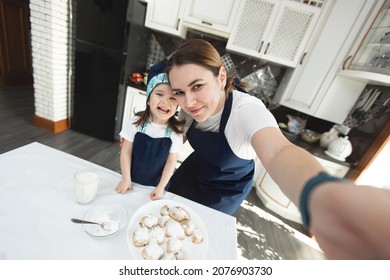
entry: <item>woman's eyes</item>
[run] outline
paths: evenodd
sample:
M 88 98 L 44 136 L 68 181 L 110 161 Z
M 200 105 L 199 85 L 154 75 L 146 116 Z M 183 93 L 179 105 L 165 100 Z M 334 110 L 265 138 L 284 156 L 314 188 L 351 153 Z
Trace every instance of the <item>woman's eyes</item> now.
M 202 89 L 204 85 L 205 84 L 196 84 L 191 87 L 191 91 L 198 91 Z M 185 92 L 181 90 L 177 90 L 179 91 L 174 91 L 173 94 L 176 95 L 180 95 L 185 94 Z
M 184 91 L 174 91 L 174 93 L 173 91 L 174 95 L 183 95 L 184 93 Z
M 196 84 L 192 87 L 194 91 L 198 91 L 199 90 L 205 85 L 203 84 Z
M 196 92 L 200 90 L 204 87 L 204 84 L 196 84 L 191 87 L 191 91 Z M 185 91 L 177 90 L 178 91 L 174 91 L 173 94 L 178 96 L 179 95 L 184 95 L 185 93 Z

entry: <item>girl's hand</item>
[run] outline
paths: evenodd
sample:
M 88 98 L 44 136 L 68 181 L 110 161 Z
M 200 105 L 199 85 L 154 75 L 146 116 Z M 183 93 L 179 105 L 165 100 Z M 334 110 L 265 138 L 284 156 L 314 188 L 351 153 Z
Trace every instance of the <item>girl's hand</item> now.
M 123 194 L 128 192 L 132 190 L 132 186 L 131 180 L 127 180 L 121 179 L 121 181 L 120 181 L 115 189 L 118 193 L 122 193 Z
M 164 188 L 161 188 L 155 187 L 151 193 L 150 192 L 150 196 L 151 200 L 157 200 L 163 198 L 165 192 Z
M 122 137 L 120 137 L 119 142 L 119 147 L 122 148 L 124 140 L 124 138 Z

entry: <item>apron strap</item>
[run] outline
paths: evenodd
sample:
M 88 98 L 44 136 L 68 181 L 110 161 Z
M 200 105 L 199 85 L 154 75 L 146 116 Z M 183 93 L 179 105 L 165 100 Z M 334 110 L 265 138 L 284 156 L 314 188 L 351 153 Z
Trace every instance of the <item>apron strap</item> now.
M 144 133 L 146 132 L 146 127 L 148 123 L 148 121 L 143 122 L 138 128 L 138 131 Z
M 238 90 L 245 93 L 249 93 L 247 91 L 243 89 L 240 85 L 240 80 L 236 77 L 233 81 L 233 86 Z
M 144 133 L 146 133 L 146 128 L 149 123 L 148 121 L 145 121 L 143 124 L 138 127 L 138 131 Z M 172 129 L 169 127 L 167 127 L 165 131 L 165 137 L 170 138 L 172 133 Z
M 230 92 L 227 100 L 225 103 L 223 112 L 221 117 L 219 131 L 220 133 L 224 133 L 227 122 L 231 112 L 233 98 L 233 94 L 234 93 Z
M 165 131 L 165 137 L 170 138 L 171 137 L 172 129 L 169 127 L 167 127 Z

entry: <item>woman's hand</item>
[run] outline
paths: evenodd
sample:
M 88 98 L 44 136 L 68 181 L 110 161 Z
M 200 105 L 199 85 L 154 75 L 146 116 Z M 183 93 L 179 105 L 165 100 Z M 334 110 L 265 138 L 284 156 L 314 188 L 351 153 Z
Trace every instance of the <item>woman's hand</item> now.
M 329 182 L 320 186 L 313 190 L 309 203 L 310 204 L 311 224 L 310 229 L 327 257 L 331 259 L 390 259 L 390 223 L 388 222 L 390 213 L 390 190 L 366 186 L 357 186 L 351 183 L 333 183 Z
M 157 187 L 156 186 L 150 194 L 150 198 L 153 200 L 157 200 L 163 198 L 165 192 L 164 188 Z
M 122 193 L 123 194 L 128 192 L 132 190 L 132 184 L 131 180 L 126 180 L 122 178 L 115 189 L 118 193 Z

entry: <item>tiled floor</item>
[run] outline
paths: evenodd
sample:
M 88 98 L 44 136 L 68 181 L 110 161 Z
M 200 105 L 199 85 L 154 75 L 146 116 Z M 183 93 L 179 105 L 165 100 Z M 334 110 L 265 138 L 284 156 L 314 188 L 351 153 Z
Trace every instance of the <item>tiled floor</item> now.
M 235 215 L 237 219 L 237 230 L 238 246 L 240 253 L 240 258 L 244 259 L 257 260 L 265 259 L 270 260 L 295 259 L 323 259 L 324 257 L 317 244 L 314 240 L 309 237 L 301 225 L 284 219 L 273 213 L 265 207 L 256 193 L 255 189 L 253 189 L 241 206 Z

